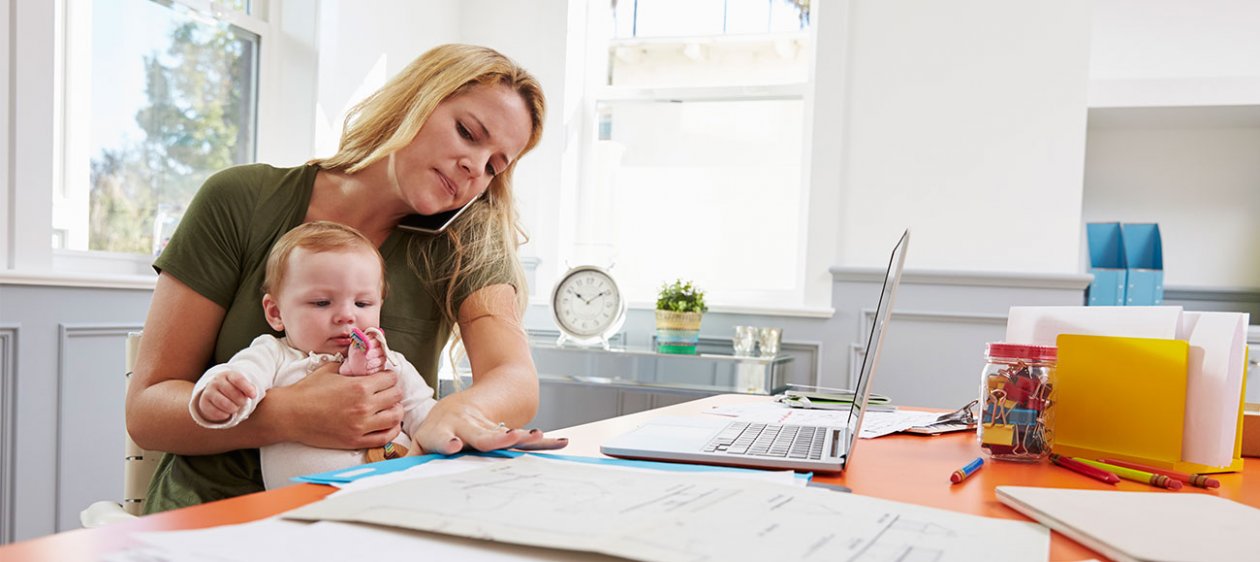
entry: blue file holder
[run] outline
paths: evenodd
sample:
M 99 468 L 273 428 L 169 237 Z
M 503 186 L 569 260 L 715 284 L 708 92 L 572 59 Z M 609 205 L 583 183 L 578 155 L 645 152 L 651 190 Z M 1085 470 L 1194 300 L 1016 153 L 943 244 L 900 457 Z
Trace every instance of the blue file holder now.
M 1163 301 L 1163 281 L 1162 244 L 1158 224 L 1150 223 L 1127 223 L 1122 225 L 1122 237 L 1128 270 L 1125 297 L 1125 305 L 1141 306 L 1160 305 Z
M 1087 234 L 1090 262 L 1089 272 L 1095 277 L 1087 289 L 1086 304 L 1092 306 L 1119 306 L 1125 304 L 1127 279 L 1126 258 L 1120 223 L 1087 223 Z

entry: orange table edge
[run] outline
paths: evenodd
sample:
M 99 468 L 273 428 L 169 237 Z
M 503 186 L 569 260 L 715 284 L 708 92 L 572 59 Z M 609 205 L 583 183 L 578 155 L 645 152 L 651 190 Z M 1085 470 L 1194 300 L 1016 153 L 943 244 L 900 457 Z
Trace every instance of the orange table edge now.
M 999 503 L 993 490 L 1000 485 L 1013 485 L 1102 490 L 1155 491 L 1162 493 L 1207 493 L 1260 508 L 1260 477 L 1246 478 L 1249 473 L 1260 473 L 1260 459 L 1247 458 L 1243 472 L 1217 475 L 1222 487 L 1209 490 L 1187 487 L 1178 492 L 1164 491 L 1126 480 L 1111 486 L 1045 462 L 1038 464 L 1007 463 L 987 460 L 984 466 L 960 484 L 951 484 L 949 474 L 981 455 L 972 432 L 958 432 L 936 436 L 897 434 L 858 442 L 849 467 L 843 475 L 815 474 L 815 481 L 847 485 L 853 493 L 982 516 L 1026 521 L 1030 519 Z M 202 528 L 262 519 L 320 499 L 333 491 L 331 487 L 303 484 L 144 517 L 99 528 L 73 530 L 0 547 L 0 560 L 95 560 L 108 553 L 138 543 L 130 535 L 135 532 Z M 654 416 L 695 414 L 719 405 L 768 401 L 768 396 L 721 395 L 640 413 L 632 414 L 550 432 L 548 436 L 569 437 L 570 444 L 563 454 L 601 456 L 598 449 L 603 440 L 629 430 Z M 1054 531 L 1051 539 L 1050 560 L 1079 560 L 1105 557 Z

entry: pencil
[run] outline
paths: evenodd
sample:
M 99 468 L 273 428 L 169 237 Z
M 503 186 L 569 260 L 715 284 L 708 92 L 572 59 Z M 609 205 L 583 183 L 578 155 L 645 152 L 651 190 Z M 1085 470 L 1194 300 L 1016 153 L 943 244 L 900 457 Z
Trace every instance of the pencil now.
M 1059 466 L 1104 482 L 1110 484 L 1114 484 L 1118 482 L 1120 478 L 1114 473 L 1081 463 L 1077 462 L 1073 459 L 1069 457 L 1063 457 L 1057 454 L 1051 454 L 1050 458 L 1053 463 Z
M 974 460 L 963 467 L 953 472 L 950 478 L 951 482 L 956 484 L 967 478 L 983 465 L 983 458 L 978 457 Z
M 1117 466 L 1149 472 L 1156 474 L 1161 474 L 1173 479 L 1198 487 L 1205 488 L 1216 488 L 1220 487 L 1220 482 L 1216 479 L 1203 474 L 1191 474 L 1160 468 L 1145 466 L 1140 464 L 1114 459 L 1103 458 L 1097 460 L 1100 462 Z
M 1171 490 L 1180 490 L 1183 486 L 1182 482 L 1161 474 L 1157 474 L 1135 469 L 1117 466 L 1090 460 L 1073 457 L 1073 460 L 1113 473 L 1120 477 L 1125 479 Z

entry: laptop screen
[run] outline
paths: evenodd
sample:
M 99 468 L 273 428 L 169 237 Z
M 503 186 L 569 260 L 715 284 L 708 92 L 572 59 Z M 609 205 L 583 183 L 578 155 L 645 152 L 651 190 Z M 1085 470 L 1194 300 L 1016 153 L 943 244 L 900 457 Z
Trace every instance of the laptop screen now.
M 903 234 L 892 252 L 870 333 L 855 387 L 854 403 L 851 409 L 847 427 L 852 428 L 847 434 L 848 441 L 845 445 L 845 449 L 848 453 L 843 461 L 846 466 L 850 460 L 854 442 L 858 437 L 857 429 L 861 427 L 861 419 L 867 404 L 873 374 L 881 347 L 881 343 L 891 316 L 894 298 L 901 277 L 910 235 L 909 228 Z

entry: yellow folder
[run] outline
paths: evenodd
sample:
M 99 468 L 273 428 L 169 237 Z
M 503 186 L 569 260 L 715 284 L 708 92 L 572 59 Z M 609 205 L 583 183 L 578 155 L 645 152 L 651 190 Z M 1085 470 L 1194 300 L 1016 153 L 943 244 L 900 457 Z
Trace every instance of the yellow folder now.
M 1182 472 L 1201 473 L 1241 471 L 1241 431 L 1236 432 L 1234 458 L 1232 464 L 1216 467 L 1181 461 L 1189 352 L 1188 341 L 1063 334 L 1057 338 L 1058 362 L 1056 371 L 1053 451 L 1061 455 L 1091 458 L 1109 457 Z

